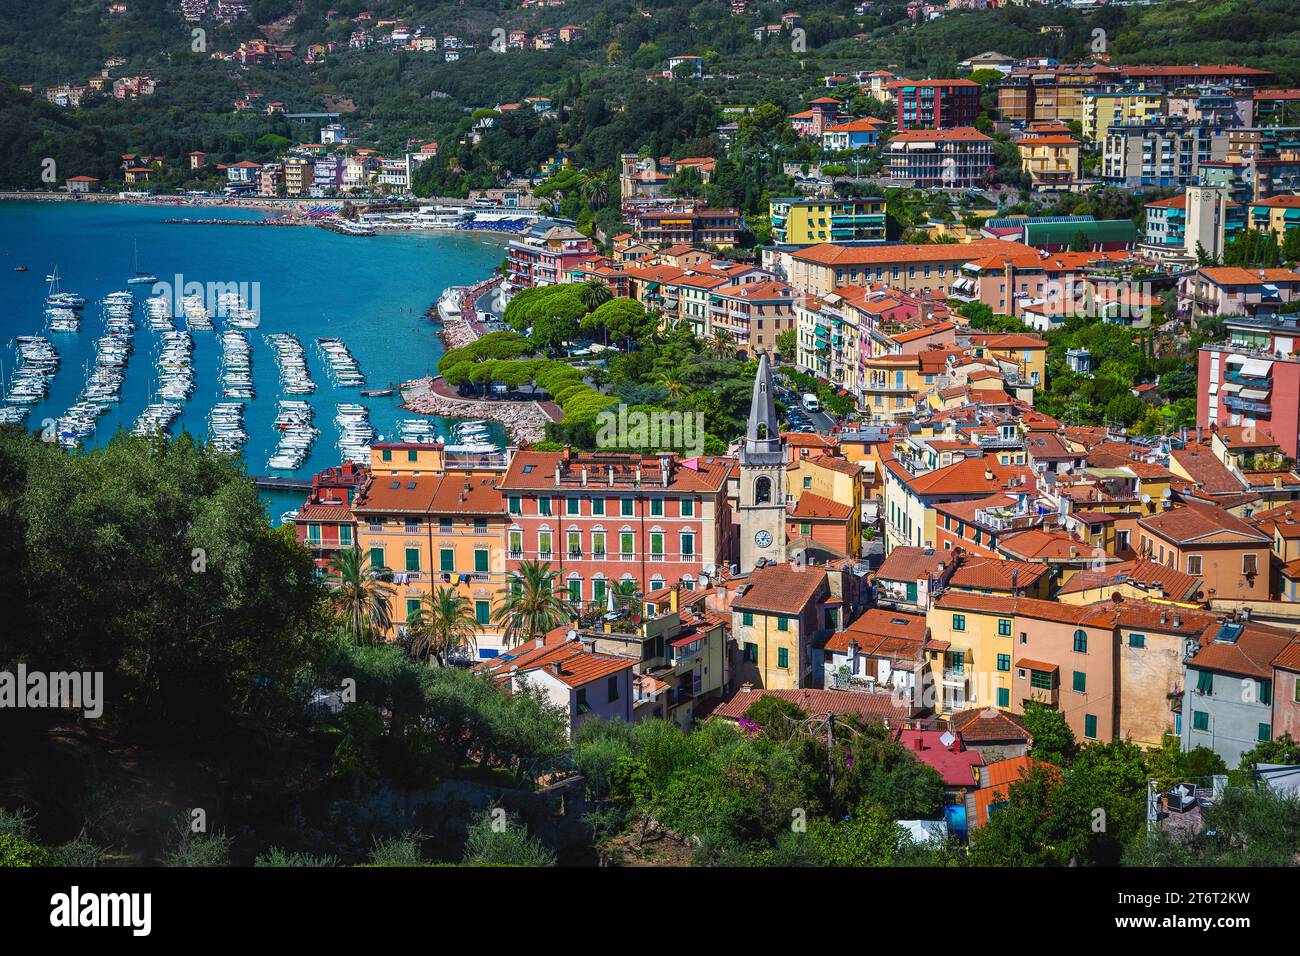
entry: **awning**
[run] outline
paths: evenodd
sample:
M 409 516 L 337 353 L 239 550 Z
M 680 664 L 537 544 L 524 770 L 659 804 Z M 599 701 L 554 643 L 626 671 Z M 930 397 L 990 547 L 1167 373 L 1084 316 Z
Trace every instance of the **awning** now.
M 1242 386 L 1236 383 L 1227 382 L 1222 384 L 1220 391 L 1227 393 L 1234 393 L 1241 390 Z
M 1054 672 L 1059 670 L 1058 665 L 1029 659 L 1021 659 L 1016 662 L 1016 667 L 1043 672 Z
M 1265 390 L 1251 389 L 1246 388 L 1241 390 L 1240 397 L 1247 400 L 1256 401 L 1262 401 L 1268 398 L 1269 392 Z
M 1254 377 L 1266 377 L 1270 374 L 1272 363 L 1271 361 L 1256 359 L 1248 359 L 1243 364 L 1241 370 L 1241 374 Z

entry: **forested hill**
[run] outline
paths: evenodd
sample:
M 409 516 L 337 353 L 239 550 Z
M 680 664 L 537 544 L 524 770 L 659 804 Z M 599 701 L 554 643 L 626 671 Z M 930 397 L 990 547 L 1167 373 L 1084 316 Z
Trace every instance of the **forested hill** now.
M 907 19 L 905 0 L 883 0 L 856 14 L 857 0 L 820 0 L 751 4 L 745 15 L 733 15 L 728 0 L 569 0 L 562 6 L 524 9 L 517 0 L 250 0 L 247 16 L 230 23 L 184 21 L 177 0 L 121 0 L 127 11 L 113 14 L 106 0 L 45 0 L 33 4 L 0 3 L 0 187 L 39 186 L 43 159 L 54 157 L 61 173 L 111 178 L 124 151 L 164 156 L 169 166 L 197 148 L 225 161 L 267 158 L 313 132 L 259 109 L 236 114 L 235 102 L 252 92 L 293 112 L 340 111 L 360 143 L 385 151 L 405 149 L 409 142 L 460 138 L 472 111 L 539 95 L 554 98 L 566 129 L 525 123 L 471 161 L 518 171 L 559 144 L 583 142 L 581 161 L 593 169 L 609 169 L 619 149 L 646 147 L 668 153 L 710 133 L 723 106 L 768 103 L 792 112 L 821 90 L 826 73 L 880 68 L 915 77 L 960 75 L 959 61 L 983 51 L 1078 60 L 1094 53 L 1100 29 L 1112 62 L 1229 62 L 1268 68 L 1285 84 L 1300 82 L 1300 32 L 1289 0 L 1231 0 L 1106 8 L 1088 13 L 1038 5 L 989 11 L 955 11 L 921 25 Z M 148 74 L 159 80 L 155 94 L 137 99 L 89 98 L 76 110 L 47 103 L 38 91 L 61 83 L 84 84 L 112 58 L 112 77 Z M 479 48 L 450 63 L 437 53 L 346 48 L 353 31 L 365 30 L 377 38 L 392 30 L 392 22 L 473 40 Z M 493 31 L 567 25 L 581 25 L 584 36 L 550 50 L 489 52 Z M 258 37 L 294 46 L 298 58 L 245 67 L 211 56 Z M 646 73 L 664 70 L 669 55 L 703 55 L 708 76 L 668 85 L 646 83 Z M 756 26 L 777 22 L 787 8 L 802 15 L 800 43 L 787 32 L 764 42 L 753 39 Z M 333 42 L 343 45 L 315 64 L 301 62 L 309 44 Z M 195 29 L 202 30 L 202 52 L 193 50 Z M 17 90 L 35 83 L 37 97 Z

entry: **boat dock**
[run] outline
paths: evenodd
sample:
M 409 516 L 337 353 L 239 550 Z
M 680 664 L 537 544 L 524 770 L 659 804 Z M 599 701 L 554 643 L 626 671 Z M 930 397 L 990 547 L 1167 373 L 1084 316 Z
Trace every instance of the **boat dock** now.
M 253 480 L 256 487 L 262 490 L 289 491 L 296 491 L 309 492 L 312 488 L 312 480 L 278 476 L 254 476 Z

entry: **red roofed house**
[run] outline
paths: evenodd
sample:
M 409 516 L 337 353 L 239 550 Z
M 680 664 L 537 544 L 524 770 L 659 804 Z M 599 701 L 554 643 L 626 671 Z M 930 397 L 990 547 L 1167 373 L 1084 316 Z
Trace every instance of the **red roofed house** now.
M 546 646 L 540 639 L 532 644 L 510 650 L 494 660 L 478 665 L 480 670 L 493 676 L 513 692 L 526 686 L 540 690 L 550 703 L 558 706 L 568 714 L 570 735 L 585 721 L 593 718 L 633 722 L 633 699 L 632 676 L 635 662 L 632 658 L 589 651 L 580 641 L 568 641 Z
M 1206 599 L 1268 600 L 1270 596 L 1270 560 L 1272 537 L 1252 525 L 1222 509 L 1206 504 L 1189 502 L 1139 519 L 1138 549 L 1142 557 L 1203 580 Z

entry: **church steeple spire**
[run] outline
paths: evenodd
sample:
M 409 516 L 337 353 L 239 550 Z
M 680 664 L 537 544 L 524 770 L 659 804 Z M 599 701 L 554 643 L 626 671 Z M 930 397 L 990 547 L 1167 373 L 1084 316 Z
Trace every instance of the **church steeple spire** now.
M 781 443 L 775 404 L 775 396 L 772 376 L 767 354 L 763 353 L 760 357 L 752 393 L 751 404 L 742 456 L 742 461 L 746 459 L 759 460 L 768 455 L 781 456 Z

